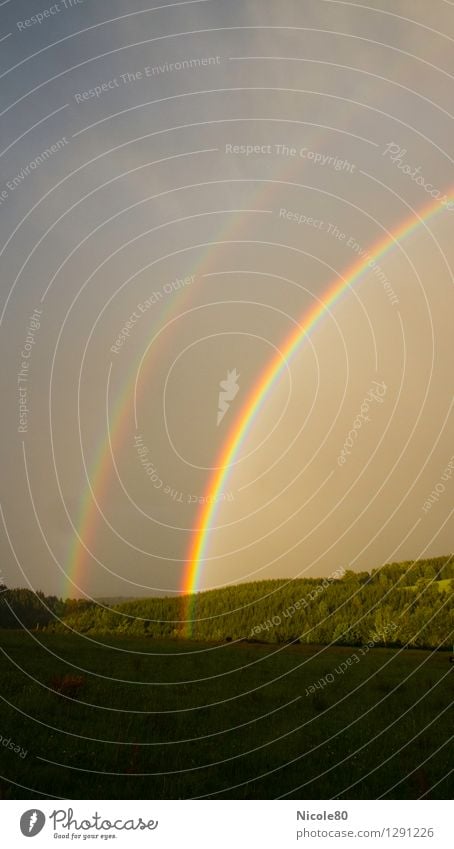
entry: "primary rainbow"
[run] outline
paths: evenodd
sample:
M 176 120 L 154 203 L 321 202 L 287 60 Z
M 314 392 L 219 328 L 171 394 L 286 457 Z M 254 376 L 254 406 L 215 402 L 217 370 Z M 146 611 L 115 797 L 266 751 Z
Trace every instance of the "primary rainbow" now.
M 215 463 L 216 469 L 209 481 L 205 492 L 206 500 L 198 515 L 181 588 L 188 595 L 185 618 L 187 635 L 191 634 L 192 609 L 210 534 L 219 505 L 219 495 L 224 488 L 236 457 L 269 393 L 282 374 L 286 364 L 311 331 L 315 328 L 322 317 L 351 286 L 376 262 L 418 227 L 444 208 L 438 199 L 425 206 L 419 213 L 411 215 L 390 234 L 376 242 L 364 257 L 352 264 L 344 274 L 334 280 L 313 307 L 302 316 L 300 325 L 291 332 L 278 354 L 274 356 L 260 376 L 246 403 L 237 417 L 229 435 Z

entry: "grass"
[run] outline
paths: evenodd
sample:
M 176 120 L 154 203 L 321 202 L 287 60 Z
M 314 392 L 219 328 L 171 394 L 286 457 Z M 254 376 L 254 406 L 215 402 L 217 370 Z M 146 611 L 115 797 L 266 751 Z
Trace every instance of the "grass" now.
M 166 642 L 128 638 L 111 640 L 108 647 L 78 637 L 2 631 L 0 635 L 1 694 L 0 733 L 3 742 L 9 739 L 28 753 L 22 758 L 3 744 L 0 798 L 171 798 L 274 798 L 287 794 L 287 798 L 420 798 L 451 798 L 448 775 L 453 758 L 447 740 L 452 732 L 450 666 L 447 653 L 376 648 L 363 655 L 355 647 L 277 646 L 227 643 L 211 645 L 180 641 Z M 342 674 L 334 670 L 355 653 L 360 657 Z M 306 695 L 306 689 L 330 675 L 335 679 Z

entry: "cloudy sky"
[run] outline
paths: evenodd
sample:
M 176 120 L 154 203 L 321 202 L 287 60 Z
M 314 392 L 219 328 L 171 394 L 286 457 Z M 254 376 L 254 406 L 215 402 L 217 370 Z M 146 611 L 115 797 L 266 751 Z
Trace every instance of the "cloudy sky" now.
M 355 569 L 373 568 L 387 561 L 450 553 L 453 549 L 452 336 L 452 276 L 454 204 L 452 158 L 452 4 L 439 0 L 372 0 L 367 5 L 339 0 L 228 0 L 163 3 L 60 0 L 53 4 L 8 0 L 0 5 L 0 187 L 2 330 L 2 579 L 9 585 L 27 585 L 60 595 L 125 596 L 181 591 L 199 529 L 206 530 L 197 586 L 201 588 L 275 576 L 326 575 L 341 565 Z M 227 470 L 208 528 L 203 509 L 219 465 L 266 371 L 273 362 L 282 366 L 256 410 Z M 351 283 L 287 358 L 286 343 L 335 283 Z M 354 281 L 349 270 L 362 256 L 372 264 Z M 374 259 L 374 246 L 387 239 L 392 247 Z

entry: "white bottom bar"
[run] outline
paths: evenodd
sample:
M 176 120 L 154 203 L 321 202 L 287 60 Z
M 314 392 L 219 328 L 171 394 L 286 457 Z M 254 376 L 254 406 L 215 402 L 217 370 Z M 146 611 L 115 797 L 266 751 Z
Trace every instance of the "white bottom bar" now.
M 312 800 L 290 801 L 241 801 L 235 800 L 196 801 L 76 800 L 72 802 L 10 800 L 0 802 L 2 829 L 2 845 L 9 848 L 28 845 L 31 838 L 35 847 L 79 845 L 113 846 L 117 849 L 148 846 L 158 849 L 233 849 L 256 847 L 263 849 L 283 849 L 287 847 L 361 849 L 372 846 L 399 847 L 417 846 L 426 849 L 450 849 L 453 845 L 448 814 L 452 803 L 435 800 L 348 801 L 344 802 Z

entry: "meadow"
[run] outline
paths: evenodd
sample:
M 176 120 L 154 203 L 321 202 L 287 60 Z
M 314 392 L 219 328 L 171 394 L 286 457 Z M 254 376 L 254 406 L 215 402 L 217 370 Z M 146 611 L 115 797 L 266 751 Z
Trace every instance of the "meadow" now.
M 202 642 L 143 638 L 55 634 L 38 631 L 1 630 L 0 635 L 1 692 L 0 725 L 1 776 L 0 798 L 126 799 L 181 798 L 343 798 L 451 798 L 453 788 L 449 778 L 454 753 L 448 744 L 453 724 L 451 712 L 453 664 L 449 664 L 449 652 L 372 646 L 276 645 L 246 642 Z

